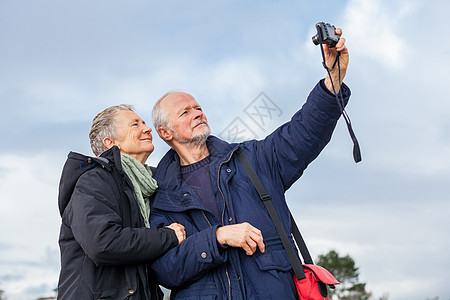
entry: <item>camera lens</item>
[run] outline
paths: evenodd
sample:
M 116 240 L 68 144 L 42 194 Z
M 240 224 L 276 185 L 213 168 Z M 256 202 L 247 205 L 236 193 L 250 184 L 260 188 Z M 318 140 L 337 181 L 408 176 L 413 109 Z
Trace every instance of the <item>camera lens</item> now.
M 313 40 L 314 45 L 317 45 L 315 46 L 319 45 L 319 38 L 317 33 L 316 35 L 312 37 L 312 42 Z

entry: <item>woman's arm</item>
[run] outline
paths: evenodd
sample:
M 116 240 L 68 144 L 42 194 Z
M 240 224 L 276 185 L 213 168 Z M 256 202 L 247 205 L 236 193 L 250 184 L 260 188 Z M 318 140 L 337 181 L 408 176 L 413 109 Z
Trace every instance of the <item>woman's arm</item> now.
M 80 177 L 76 185 L 69 204 L 63 216 L 63 222 L 70 227 L 76 240 L 81 246 L 87 255 L 98 265 L 107 264 L 114 265 L 144 263 L 150 262 L 178 244 L 178 240 L 174 230 L 167 228 L 154 229 L 148 228 L 137 228 L 123 227 L 118 201 L 128 201 L 128 199 L 120 199 L 120 195 L 116 195 L 115 183 L 112 177 L 105 169 L 94 169 L 87 172 Z

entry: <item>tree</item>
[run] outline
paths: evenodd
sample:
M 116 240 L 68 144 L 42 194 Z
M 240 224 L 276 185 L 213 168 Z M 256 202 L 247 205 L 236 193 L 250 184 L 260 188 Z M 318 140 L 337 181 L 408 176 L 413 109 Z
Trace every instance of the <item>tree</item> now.
M 330 300 L 368 300 L 372 298 L 372 293 L 366 291 L 366 283 L 359 282 L 359 274 L 358 269 L 355 265 L 355 261 L 348 255 L 341 257 L 334 249 L 323 255 L 319 255 L 317 262 L 317 264 L 325 268 L 333 274 L 334 276 L 341 284 L 337 285 L 335 289 L 329 289 L 329 296 Z M 380 299 L 387 299 L 387 296 L 384 296 Z
M 6 300 L 6 298 L 4 296 L 4 291 L 0 289 L 0 300 Z

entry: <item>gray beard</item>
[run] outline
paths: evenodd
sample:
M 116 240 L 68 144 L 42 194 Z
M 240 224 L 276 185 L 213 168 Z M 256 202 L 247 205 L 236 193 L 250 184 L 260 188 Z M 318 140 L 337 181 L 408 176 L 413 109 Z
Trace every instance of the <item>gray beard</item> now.
M 188 144 L 197 146 L 202 145 L 205 143 L 206 143 L 207 138 L 210 136 L 211 132 L 209 125 L 208 126 L 207 130 L 204 131 L 199 133 L 192 137 L 192 139 L 183 139 L 179 137 L 176 131 L 173 131 L 174 135 L 174 137 L 173 137 L 176 142 L 183 144 Z

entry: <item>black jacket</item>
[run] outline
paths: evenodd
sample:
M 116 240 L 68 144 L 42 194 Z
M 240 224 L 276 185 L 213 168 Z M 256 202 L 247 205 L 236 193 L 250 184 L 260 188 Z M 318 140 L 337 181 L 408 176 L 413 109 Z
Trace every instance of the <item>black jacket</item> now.
M 173 230 L 165 228 L 157 229 L 145 228 L 131 182 L 124 172 L 120 162 L 120 151 L 116 146 L 104 152 L 100 157 L 88 157 L 71 151 L 64 166 L 60 183 L 58 201 L 62 221 L 59 242 L 61 254 L 61 269 L 58 287 L 58 299 L 162 299 L 162 293 L 147 268 L 147 264 L 179 243 Z

